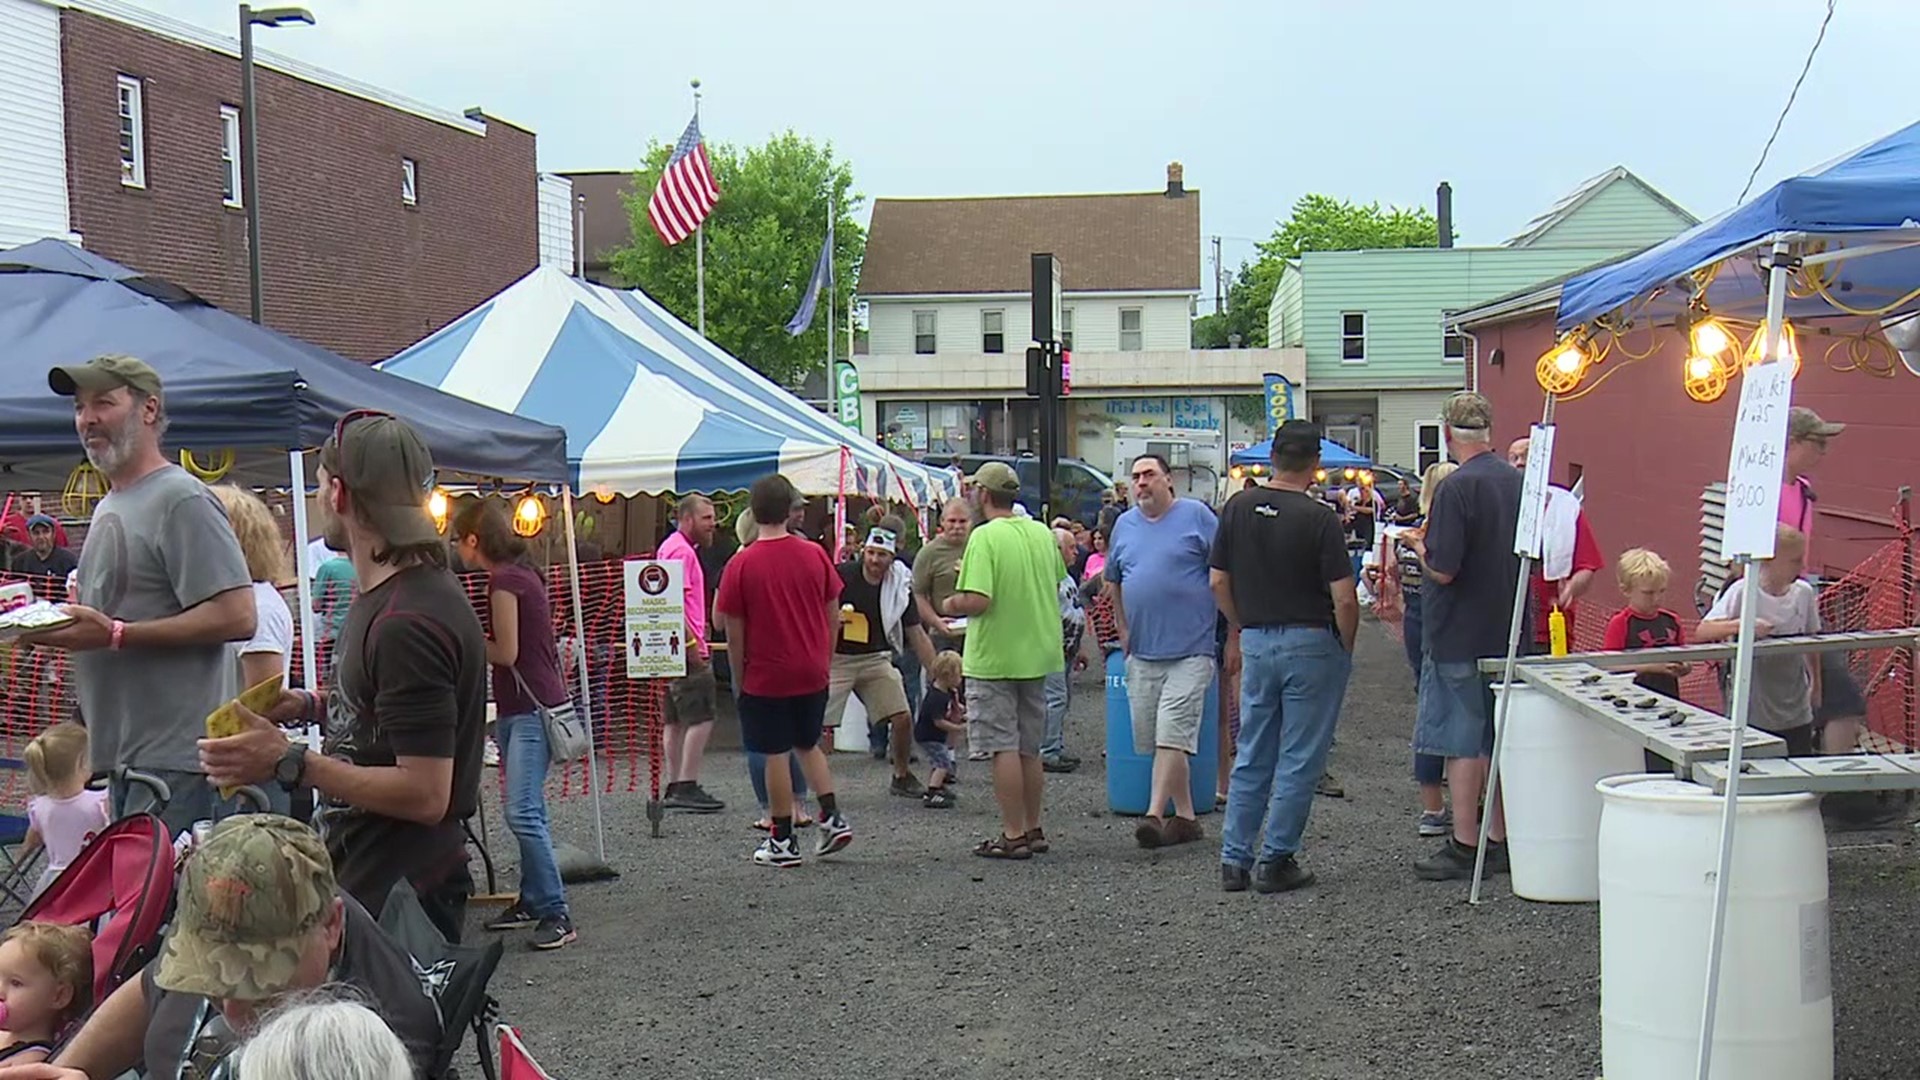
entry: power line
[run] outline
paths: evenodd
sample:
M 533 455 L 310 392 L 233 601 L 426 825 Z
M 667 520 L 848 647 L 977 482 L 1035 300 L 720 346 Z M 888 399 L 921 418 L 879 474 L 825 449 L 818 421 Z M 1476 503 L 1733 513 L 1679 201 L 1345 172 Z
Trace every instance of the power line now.
M 1813 44 L 1801 71 L 1793 84 L 1788 98 L 1737 200 L 1736 205 L 1744 202 L 1776 139 L 1819 50 L 1834 14 L 1836 0 L 1827 0 L 1826 11 Z

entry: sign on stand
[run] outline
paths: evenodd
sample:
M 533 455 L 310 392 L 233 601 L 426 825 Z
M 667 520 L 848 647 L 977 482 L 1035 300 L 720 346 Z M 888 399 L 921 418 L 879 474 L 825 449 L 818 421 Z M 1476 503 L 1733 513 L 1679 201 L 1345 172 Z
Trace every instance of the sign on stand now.
M 1555 428 L 1551 425 L 1534 424 L 1530 429 L 1527 459 L 1515 539 L 1514 554 L 1538 561 L 1542 556 L 1543 520 L 1547 503 Z
M 686 675 L 686 650 L 689 644 L 683 603 L 684 566 L 676 560 L 627 559 L 623 564 L 625 623 L 623 638 L 628 678 L 678 678 Z
M 1730 561 L 1739 557 L 1766 559 L 1773 557 L 1778 509 L 1783 480 L 1783 459 L 1791 401 L 1792 363 L 1777 361 L 1748 367 L 1744 372 L 1729 462 L 1725 512 L 1721 543 L 1721 559 Z

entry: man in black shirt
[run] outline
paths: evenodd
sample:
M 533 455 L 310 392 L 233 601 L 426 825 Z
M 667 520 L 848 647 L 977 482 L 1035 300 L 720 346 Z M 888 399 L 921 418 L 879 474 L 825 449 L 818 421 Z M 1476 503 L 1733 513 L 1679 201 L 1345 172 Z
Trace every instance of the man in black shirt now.
M 1224 674 L 1241 671 L 1241 724 L 1222 832 L 1222 885 L 1227 891 L 1287 892 L 1311 884 L 1315 877 L 1295 861 L 1318 782 L 1322 777 L 1349 676 L 1359 616 L 1356 586 L 1338 514 L 1306 493 L 1319 466 L 1321 428 L 1309 421 L 1288 421 L 1277 430 L 1272 445 L 1273 476 L 1263 485 L 1234 494 L 1222 512 L 1210 560 L 1212 590 L 1229 624 Z M 1256 862 L 1255 837 L 1262 837 Z
M 924 669 L 931 666 L 934 654 L 912 594 L 912 573 L 896 559 L 901 523 L 891 516 L 869 530 L 855 558 L 836 567 L 842 581 L 840 627 L 831 664 L 825 727 L 838 728 L 850 696 L 858 696 L 871 726 L 887 729 L 893 776 L 889 791 L 904 797 L 921 798 L 926 791 L 911 771 L 913 713 L 901 676 L 892 659 L 910 648 Z
M 359 903 L 338 893 L 331 862 L 318 837 L 308 827 L 278 815 L 250 814 L 224 819 L 186 860 L 177 891 L 178 907 L 161 957 L 112 993 L 91 1015 L 49 1066 L 25 1066 L 34 1076 L 76 1080 L 123 1075 L 144 1063 L 144 1074 L 156 1080 L 230 1075 L 221 1063 L 279 998 L 329 984 L 346 985 L 362 996 L 400 1038 L 420 1075 L 433 1066 L 442 1037 L 435 970 L 422 970 Z
M 70 550 L 55 544 L 55 519 L 43 513 L 36 513 L 27 521 L 30 549 L 15 558 L 11 567 L 14 573 L 36 578 L 35 589 L 40 598 L 52 602 L 64 602 L 68 575 L 79 567 L 78 557 Z
M 1424 655 L 1413 750 L 1447 758 L 1446 774 L 1455 812 L 1452 837 L 1437 852 L 1414 863 L 1417 875 L 1432 880 L 1471 878 L 1478 839 L 1478 808 L 1485 786 L 1494 738 L 1491 681 L 1479 671 L 1478 660 L 1505 655 L 1519 575 L 1519 560 L 1514 551 L 1522 483 L 1521 473 L 1492 451 L 1492 410 L 1485 396 L 1464 390 L 1448 398 L 1441 415 L 1449 452 L 1459 466 L 1433 494 L 1424 536 L 1412 542 L 1424 565 L 1422 594 Z M 1503 814 L 1496 799 L 1488 831 L 1487 871 L 1500 872 L 1507 867 Z
M 404 878 L 414 886 L 427 913 L 450 941 L 459 941 L 472 885 L 462 822 L 476 811 L 483 750 L 487 675 L 484 631 L 459 582 L 447 569 L 448 549 L 425 506 L 434 470 L 429 452 L 412 429 L 391 415 L 349 412 L 320 451 L 318 476 L 329 547 L 350 552 L 359 586 L 336 646 L 336 673 L 328 700 L 324 755 L 288 741 L 272 721 L 316 720 L 324 705 L 310 691 L 290 691 L 268 719 L 245 714 L 250 730 L 238 736 L 202 742 L 201 759 L 210 779 L 224 785 L 267 782 L 310 786 L 322 797 L 316 819 L 342 886 L 369 909 L 378 910 L 394 882 Z

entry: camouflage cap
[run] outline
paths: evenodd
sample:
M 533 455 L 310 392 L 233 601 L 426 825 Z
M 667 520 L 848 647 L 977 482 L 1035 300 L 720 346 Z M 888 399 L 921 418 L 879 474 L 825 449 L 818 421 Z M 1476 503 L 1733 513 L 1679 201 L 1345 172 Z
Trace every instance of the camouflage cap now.
M 1459 391 L 1449 396 L 1441 408 L 1440 420 L 1451 428 L 1474 430 L 1491 430 L 1493 423 L 1492 406 L 1486 397 L 1474 391 Z
M 292 819 L 273 814 L 243 814 L 221 821 L 187 858 L 179 885 L 174 923 L 161 954 L 154 981 L 161 989 L 216 999 L 252 1001 L 276 996 L 289 990 L 314 929 L 325 920 L 338 891 L 330 857 L 316 832 Z

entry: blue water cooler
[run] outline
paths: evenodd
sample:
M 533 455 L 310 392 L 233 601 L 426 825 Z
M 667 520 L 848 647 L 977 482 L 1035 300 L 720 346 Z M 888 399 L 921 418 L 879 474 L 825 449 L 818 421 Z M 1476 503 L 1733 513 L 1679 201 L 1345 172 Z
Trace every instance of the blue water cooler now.
M 1150 798 L 1153 757 L 1135 752 L 1126 678 L 1125 656 L 1117 650 L 1107 656 L 1105 684 L 1107 747 L 1106 768 L 1109 805 L 1114 814 L 1146 815 Z M 1196 814 L 1205 814 L 1214 811 L 1219 751 L 1219 685 L 1217 676 L 1208 693 L 1197 753 L 1190 759 L 1191 789 Z

